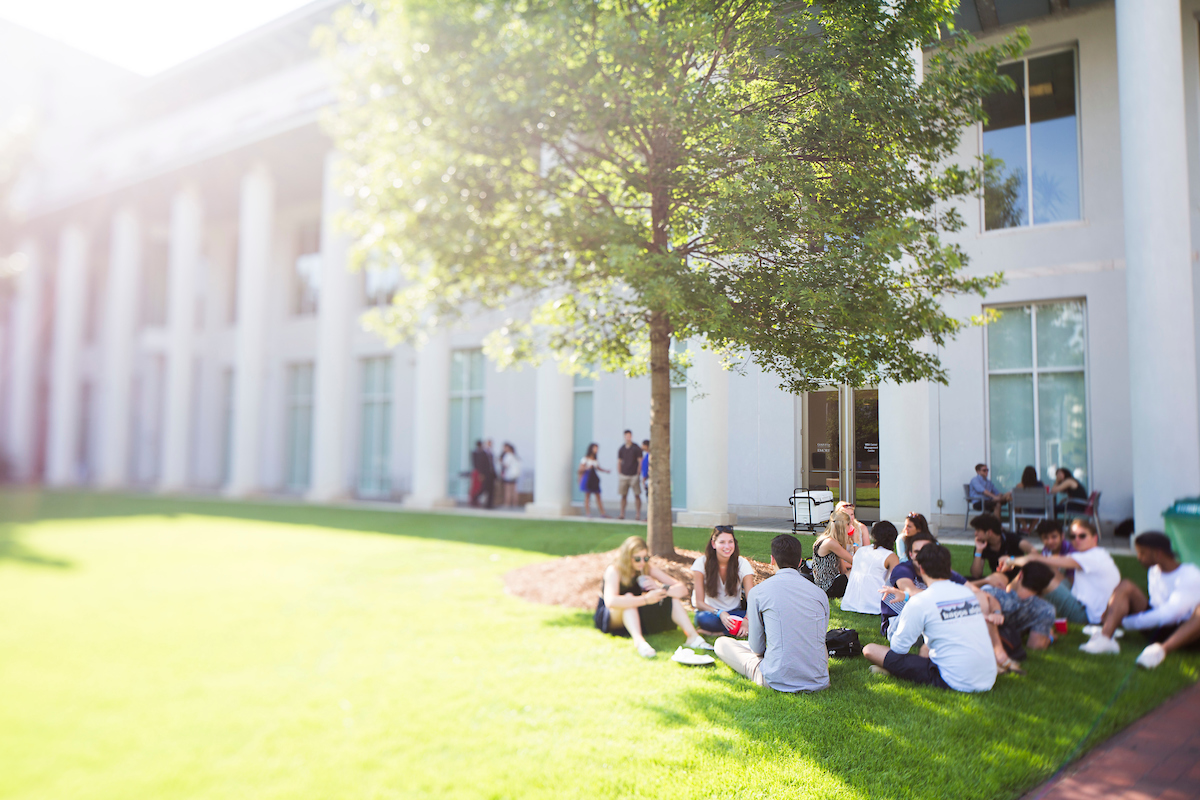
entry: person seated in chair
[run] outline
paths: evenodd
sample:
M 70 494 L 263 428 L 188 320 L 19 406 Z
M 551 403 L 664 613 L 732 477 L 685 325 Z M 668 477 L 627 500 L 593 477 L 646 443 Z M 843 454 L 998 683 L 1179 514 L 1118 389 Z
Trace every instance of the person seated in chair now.
M 1093 635 L 1080 649 L 1090 654 L 1119 653 L 1120 647 L 1116 640 L 1118 626 L 1128 630 L 1141 630 L 1151 643 L 1145 650 L 1157 649 L 1147 655 L 1147 660 L 1158 663 L 1162 660 L 1157 653 L 1164 641 L 1191 616 L 1196 606 L 1200 604 L 1200 568 L 1190 563 L 1180 563 L 1173 552 L 1170 539 L 1162 533 L 1152 531 L 1139 534 L 1133 542 L 1139 563 L 1148 568 L 1149 597 L 1135 584 L 1127 579 L 1121 580 L 1109 599 L 1098 631 L 1084 629 Z
M 863 654 L 872 665 L 871 672 L 891 675 L 914 682 L 962 692 L 982 692 L 992 689 L 997 675 L 996 659 L 980 603 L 972 589 L 954 583 L 951 579 L 951 555 L 948 549 L 936 543 L 927 543 L 912 555 L 922 579 L 928 588 L 907 602 L 900 614 L 890 647 L 874 643 L 865 645 Z M 924 636 L 926 642 L 918 655 L 908 653 L 919 636 Z
M 993 514 L 1001 504 L 1011 501 L 1011 493 L 998 493 L 996 488 L 988 477 L 990 470 L 986 464 L 980 463 L 974 466 L 976 474 L 969 483 L 968 497 L 972 508 Z
M 1062 503 L 1055 503 L 1055 512 L 1056 516 L 1071 512 L 1082 513 L 1086 507 L 1089 495 L 1086 489 L 1073 474 L 1071 470 L 1065 467 L 1061 467 L 1056 470 L 1055 483 L 1049 491 L 1055 495 L 1062 494 L 1067 495 Z
M 977 580 L 983 577 L 983 568 L 985 561 L 993 574 L 997 572 L 1000 558 L 1004 556 L 1016 557 L 1034 551 L 1034 546 L 1019 535 L 1004 530 L 999 519 L 991 514 L 982 514 L 969 521 L 975 532 L 975 547 L 974 558 L 969 572 L 971 580 Z

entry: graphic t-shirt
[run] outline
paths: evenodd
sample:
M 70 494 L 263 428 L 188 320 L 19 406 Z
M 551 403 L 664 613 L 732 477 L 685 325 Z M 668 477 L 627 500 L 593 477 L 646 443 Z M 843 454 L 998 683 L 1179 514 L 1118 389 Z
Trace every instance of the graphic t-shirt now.
M 719 584 L 717 596 L 712 596 L 706 592 L 706 603 L 718 611 L 731 611 L 740 607 L 741 589 L 736 596 L 731 597 L 725 593 L 725 587 L 723 582 Z M 739 587 L 744 579 L 748 576 L 752 577 L 756 574 L 750 562 L 744 557 L 738 556 L 738 577 Z M 706 557 L 702 555 L 696 559 L 692 566 L 693 572 L 698 572 L 703 576 L 705 571 Z M 692 604 L 694 608 L 697 604 L 697 596 L 694 588 L 692 595 Z
M 1071 590 L 1073 594 L 1085 608 L 1090 623 L 1099 624 L 1110 597 L 1120 581 L 1120 573 L 1110 554 L 1098 545 L 1086 551 L 1077 551 L 1070 557 L 1079 564 Z
M 907 578 L 913 582 L 918 589 L 925 589 L 925 584 L 921 579 L 916 564 L 911 561 L 902 561 L 893 568 L 888 579 L 888 586 L 898 586 L 899 581 L 903 578 Z M 890 602 L 881 599 L 881 614 L 884 619 L 898 615 L 906 603 L 902 596 L 897 600 Z M 959 573 L 952 571 L 950 581 L 957 584 L 961 585 L 966 583 L 966 579 Z
M 905 606 L 898 619 L 896 631 L 891 640 L 891 650 L 906 654 L 922 634 L 929 647 L 929 657 L 938 668 L 942 678 L 952 689 L 963 692 L 990 691 L 996 679 L 996 663 L 988 630 L 979 602 L 970 589 L 947 580 L 939 580 L 924 591 L 912 597 Z
M 637 444 L 621 445 L 618 451 L 619 467 L 620 474 L 626 476 L 637 476 L 639 464 L 643 450 Z

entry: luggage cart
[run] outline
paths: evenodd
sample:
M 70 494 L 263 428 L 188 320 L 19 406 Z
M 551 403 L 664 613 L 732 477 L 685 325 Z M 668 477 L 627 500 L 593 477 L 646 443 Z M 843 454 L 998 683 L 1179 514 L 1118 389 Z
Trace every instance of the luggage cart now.
M 789 502 L 793 509 L 793 534 L 803 529 L 814 534 L 818 528 L 825 528 L 834 510 L 833 491 L 796 488 Z

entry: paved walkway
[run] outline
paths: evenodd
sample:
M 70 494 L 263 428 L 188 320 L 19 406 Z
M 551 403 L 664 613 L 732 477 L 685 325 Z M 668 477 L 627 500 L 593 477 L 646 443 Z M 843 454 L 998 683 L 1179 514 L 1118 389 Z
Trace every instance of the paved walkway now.
M 1080 761 L 1026 796 L 1024 800 L 1180 800 L 1200 798 L 1200 683 L 1181 693 L 1092 751 Z

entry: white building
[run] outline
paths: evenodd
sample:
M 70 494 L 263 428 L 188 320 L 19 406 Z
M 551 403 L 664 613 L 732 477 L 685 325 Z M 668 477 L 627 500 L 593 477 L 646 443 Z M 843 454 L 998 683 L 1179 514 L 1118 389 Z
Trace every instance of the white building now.
M 445 331 L 421 350 L 389 346 L 360 328 L 359 313 L 387 299 L 397 277 L 386 272 L 350 273 L 332 218 L 349 200 L 332 177 L 335 157 L 317 119 L 333 98 L 330 76 L 309 46 L 312 28 L 327 21 L 337 2 L 321 0 L 153 79 L 139 79 L 76 55 L 69 69 L 25 55 L 0 80 L 0 103 L 38 100 L 50 113 L 36 168 L 16 193 L 22 217 L 2 232 L 0 254 L 21 253 L 25 268 L 0 291 L 0 448 L 12 477 L 56 486 L 137 487 L 167 492 L 286 493 L 319 501 L 354 496 L 404 498 L 419 508 L 463 498 L 469 445 L 481 437 L 515 443 L 539 514 L 563 514 L 573 503 L 574 465 L 590 440 L 611 466 L 625 427 L 640 441 L 648 435 L 649 381 L 613 375 L 582 383 L 548 368 L 498 373 L 480 354 L 486 325 Z M 990 462 L 997 484 L 1010 487 L 1029 463 L 1046 479 L 1062 464 L 1102 494 L 1101 515 L 1153 527 L 1171 500 L 1200 491 L 1200 419 L 1193 237 L 1200 194 L 1200 0 L 964 0 L 959 22 L 989 41 L 1026 24 L 1034 41 L 1026 58 L 1008 68 L 1022 91 L 996 103 L 989 128 L 965 131 L 960 158 L 971 163 L 984 148 L 1006 159 L 1008 190 L 962 206 L 970 226 L 958 236 L 976 273 L 1004 270 L 1009 281 L 985 299 L 956 299 L 950 309 L 961 317 L 996 308 L 998 321 L 966 332 L 941 352 L 950 384 L 839 388 L 794 397 L 767 373 L 729 374 L 701 354 L 691 375 L 696 385 L 673 389 L 675 502 L 688 522 L 707 523 L 726 516 L 786 516 L 794 487 L 855 484 L 862 518 L 899 517 L 914 509 L 961 528 L 962 487 L 979 461 Z M 75 92 L 29 93 L 29 81 L 53 72 Z M 13 42 L 32 35 L 0 26 Z

